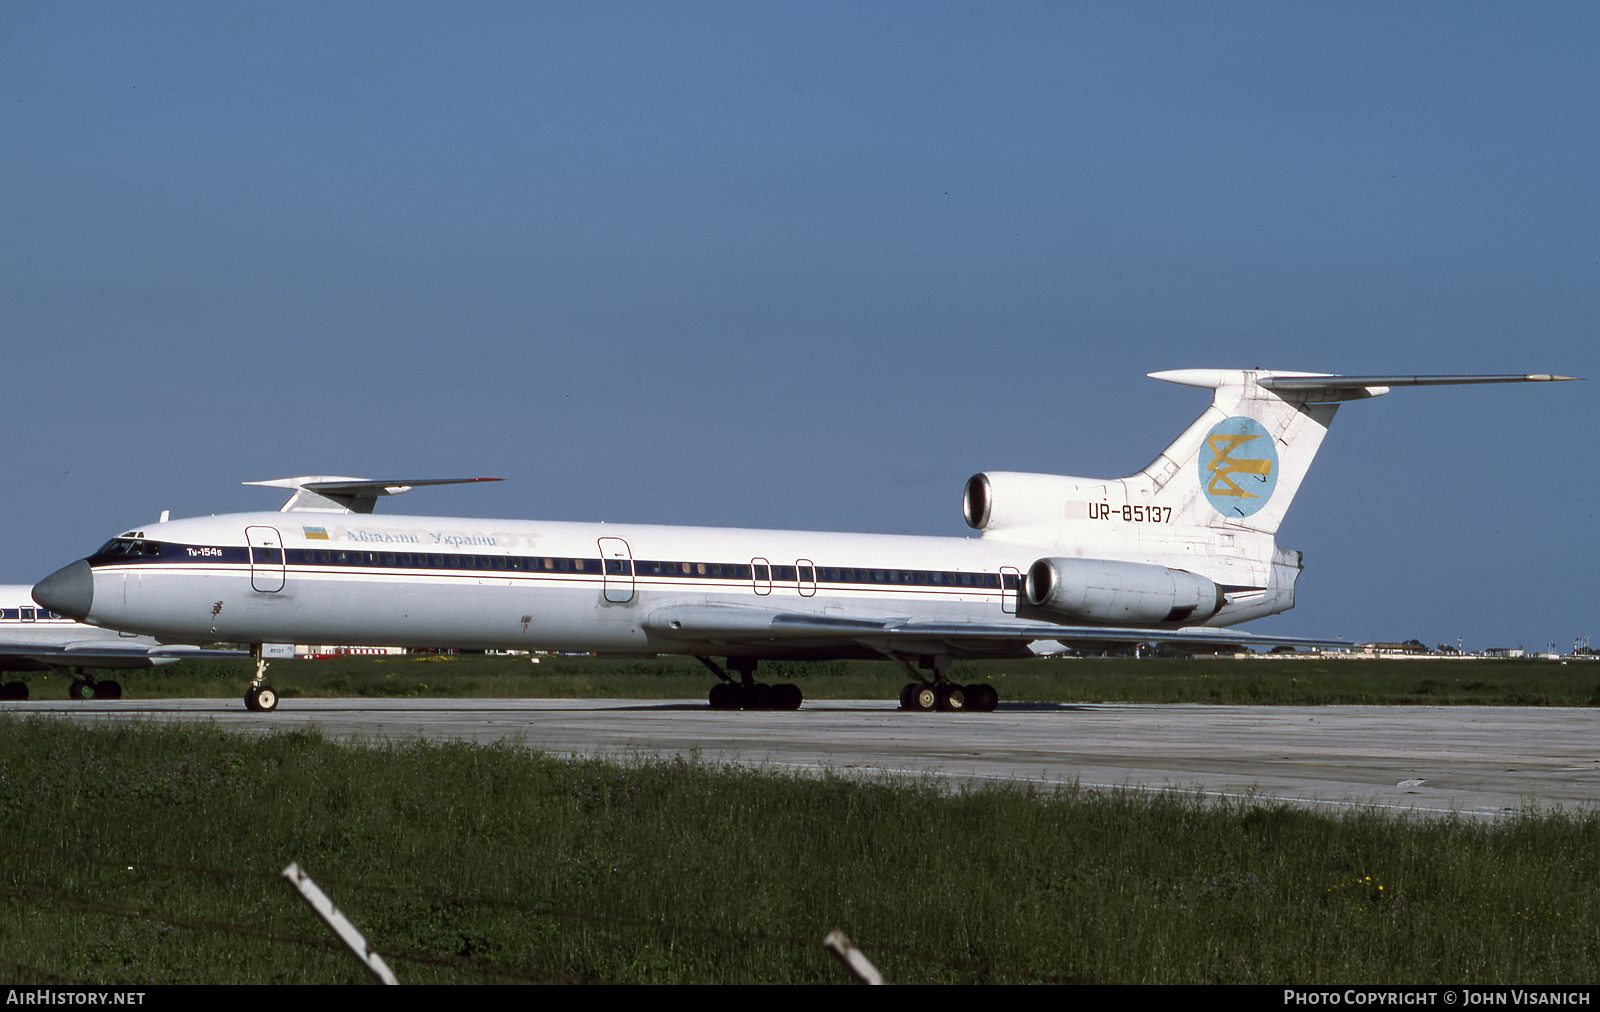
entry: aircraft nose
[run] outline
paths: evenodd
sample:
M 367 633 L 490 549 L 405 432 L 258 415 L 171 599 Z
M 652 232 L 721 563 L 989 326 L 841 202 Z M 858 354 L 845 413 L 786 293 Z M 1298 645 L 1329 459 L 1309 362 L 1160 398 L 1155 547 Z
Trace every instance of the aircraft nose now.
M 61 569 L 42 580 L 33 587 L 32 597 L 38 605 L 58 614 L 80 621 L 86 619 L 91 609 L 93 601 L 93 573 L 87 561 L 80 560 Z

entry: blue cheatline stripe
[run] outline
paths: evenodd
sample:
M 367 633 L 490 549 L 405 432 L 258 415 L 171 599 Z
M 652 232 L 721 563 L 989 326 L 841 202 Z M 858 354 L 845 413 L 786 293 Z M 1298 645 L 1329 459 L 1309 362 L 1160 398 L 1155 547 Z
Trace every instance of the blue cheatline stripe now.
M 484 556 L 447 553 L 387 552 L 344 549 L 256 549 L 256 567 L 287 565 L 300 571 L 383 570 L 485 574 L 509 577 L 575 577 L 626 576 L 657 581 L 718 585 L 715 581 L 747 582 L 754 578 L 785 584 L 855 587 L 891 587 L 929 591 L 962 593 L 1015 589 L 1015 576 L 981 572 L 911 570 L 874 568 L 771 565 L 760 567 L 768 575 L 763 576 L 747 563 L 691 562 L 651 560 L 633 561 L 630 575 L 628 560 L 561 557 Z M 88 559 L 92 567 L 191 565 L 250 566 L 250 549 L 237 546 L 199 546 L 118 539 Z

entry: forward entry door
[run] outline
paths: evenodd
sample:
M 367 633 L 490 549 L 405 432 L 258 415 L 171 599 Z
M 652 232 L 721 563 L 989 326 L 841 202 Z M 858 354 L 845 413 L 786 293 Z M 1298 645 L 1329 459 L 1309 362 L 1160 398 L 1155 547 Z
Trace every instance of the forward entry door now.
M 286 568 L 281 536 L 275 528 L 262 526 L 250 526 L 245 529 L 251 566 L 251 587 L 258 592 L 272 593 L 281 591 L 285 584 Z

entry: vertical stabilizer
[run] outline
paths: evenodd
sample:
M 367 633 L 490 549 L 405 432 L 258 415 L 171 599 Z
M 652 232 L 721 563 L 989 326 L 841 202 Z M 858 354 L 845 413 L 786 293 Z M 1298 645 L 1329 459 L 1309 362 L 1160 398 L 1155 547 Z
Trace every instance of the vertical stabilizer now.
M 1340 402 L 1381 396 L 1392 387 L 1563 381 L 1573 377 L 1539 374 L 1455 376 L 1444 375 L 1344 376 L 1314 373 L 1255 370 L 1194 369 L 1150 373 L 1153 379 L 1214 390 L 1213 402 L 1206 412 L 1129 484 L 1145 480 L 1152 484 L 1153 501 L 1174 509 L 1173 521 L 1201 526 L 1233 528 L 1275 534 L 1319 447 Z
M 1151 373 L 1153 379 L 1214 389 L 1213 404 L 1170 446 L 1129 483 L 1143 478 L 1153 483 L 1153 501 L 1173 509 L 1173 521 L 1196 526 L 1233 528 L 1275 534 L 1329 427 L 1339 404 L 1325 400 L 1313 402 L 1293 391 L 1280 392 L 1262 386 L 1259 381 L 1275 377 L 1308 378 L 1316 374 L 1206 369 Z M 1384 388 L 1341 390 L 1335 400 L 1375 396 L 1384 392 Z M 1306 391 L 1322 397 L 1327 391 Z
M 1180 545 L 1179 550 L 1205 551 L 1210 538 L 1188 539 L 1179 532 L 1195 528 L 1273 535 L 1277 531 L 1341 402 L 1382 396 L 1392 387 L 1558 381 L 1573 377 L 1538 374 L 1479 376 L 1339 376 L 1334 374 L 1254 370 L 1191 369 L 1150 373 L 1151 378 L 1213 390 L 1213 403 L 1182 435 L 1140 472 L 1117 481 L 1021 472 L 986 472 L 970 477 L 963 492 L 963 511 L 968 525 L 990 537 L 1038 543 L 1100 543 L 1113 558 L 1117 551 L 1149 551 L 1152 539 Z

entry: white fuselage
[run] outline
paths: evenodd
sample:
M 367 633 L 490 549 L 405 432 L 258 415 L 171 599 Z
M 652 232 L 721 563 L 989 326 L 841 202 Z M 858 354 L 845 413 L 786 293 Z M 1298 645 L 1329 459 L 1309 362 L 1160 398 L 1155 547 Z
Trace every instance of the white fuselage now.
M 734 652 L 712 632 L 700 635 L 659 618 L 672 608 L 753 609 L 811 616 L 968 623 L 1024 619 L 1069 622 L 1031 606 L 1019 592 L 1020 578 L 1039 557 L 1062 555 L 1152 563 L 1195 571 L 1229 587 L 1228 603 L 1203 624 L 1221 627 L 1292 607 L 1295 566 L 1264 535 L 1238 534 L 1263 543 L 1217 552 L 1207 532 L 1108 522 L 1097 511 L 1090 543 L 1031 543 L 1000 537 L 960 538 L 434 517 L 268 512 L 169 521 L 126 533 L 119 549 L 90 556 L 94 587 L 86 621 L 181 642 L 296 642 L 628 653 L 720 654 Z M 741 642 L 738 654 L 765 657 L 877 656 L 873 649 L 847 637 L 837 642 Z M 965 653 L 1015 654 L 1024 643 L 996 643 Z

